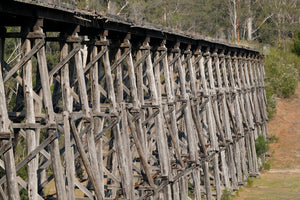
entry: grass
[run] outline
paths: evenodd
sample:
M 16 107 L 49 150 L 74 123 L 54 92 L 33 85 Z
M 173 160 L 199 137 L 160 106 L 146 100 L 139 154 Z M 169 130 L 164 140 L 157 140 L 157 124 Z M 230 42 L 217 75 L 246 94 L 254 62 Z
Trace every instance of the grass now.
M 260 178 L 252 179 L 252 186 L 248 188 L 242 192 L 238 193 L 234 199 L 239 200 L 237 199 L 250 200 L 264 200 L 268 199 L 277 200 L 281 199 L 290 200 L 299 199 L 300 193 L 300 174 L 278 174 L 270 173 L 268 174 L 263 174 Z M 287 197 L 287 193 L 289 194 Z

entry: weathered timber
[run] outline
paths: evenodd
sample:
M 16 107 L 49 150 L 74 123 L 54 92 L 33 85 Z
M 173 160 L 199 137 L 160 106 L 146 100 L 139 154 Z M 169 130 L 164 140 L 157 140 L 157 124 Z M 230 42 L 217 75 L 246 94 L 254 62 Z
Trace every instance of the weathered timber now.
M 20 199 L 19 192 L 22 188 L 28 190 L 28 199 L 44 199 L 44 190 L 54 179 L 55 191 L 46 198 L 64 199 L 190 199 L 189 193 L 193 193 L 195 199 L 220 199 L 224 188 L 235 190 L 246 181 L 249 175 L 254 176 L 258 175 L 258 165 L 254 143 L 257 136 L 262 134 L 267 138 L 267 120 L 263 62 L 258 51 L 243 47 L 148 24 L 139 24 L 133 21 L 110 15 L 106 16 L 79 9 L 54 7 L 44 2 L 26 1 L 12 1 L 0 2 L 0 14 L 8 20 L 0 21 L 0 26 L 21 26 L 21 33 L 8 33 L 1 29 L 0 117 L 0 152 L 4 159 L 0 161 L 0 166 L 6 173 L 0 179 L 0 199 Z M 22 58 L 8 65 L 3 58 L 5 38 L 21 38 L 22 46 Z M 21 139 L 25 141 L 28 153 L 20 158 L 20 162 L 16 164 L 14 160 L 15 146 Z M 60 58 L 47 64 L 46 53 L 50 53 L 47 43 L 60 43 L 60 48 L 54 49 L 60 53 Z M 23 180 L 15 174 L 26 165 L 28 178 Z M 86 197 L 79 197 L 76 190 L 80 190 Z M 57 36 L 49 38 L 51 32 L 59 32 Z M 10 91 L 10 87 L 18 88 L 16 94 Z M 48 177 L 46 171 L 53 172 Z

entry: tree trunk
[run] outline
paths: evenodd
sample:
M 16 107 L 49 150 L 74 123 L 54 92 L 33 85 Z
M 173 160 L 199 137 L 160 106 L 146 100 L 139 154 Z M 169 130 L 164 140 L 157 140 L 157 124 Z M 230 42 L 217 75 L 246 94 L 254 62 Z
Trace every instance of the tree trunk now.
M 250 41 L 252 40 L 252 26 L 253 18 L 251 17 L 250 16 L 247 20 L 247 40 Z
M 237 39 L 237 11 L 236 4 L 236 0 L 232 0 L 233 4 L 233 13 L 234 17 L 233 18 L 233 31 L 234 39 Z

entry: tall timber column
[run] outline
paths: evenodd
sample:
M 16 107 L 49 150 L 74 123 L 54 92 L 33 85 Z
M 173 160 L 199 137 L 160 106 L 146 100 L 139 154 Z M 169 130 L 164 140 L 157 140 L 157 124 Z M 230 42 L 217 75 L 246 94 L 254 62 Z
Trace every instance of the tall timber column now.
M 235 133 L 233 142 L 231 141 L 228 147 L 231 152 L 232 150 L 233 156 L 234 154 L 233 159 L 235 163 L 236 172 L 238 184 L 242 184 L 242 178 L 241 159 L 240 148 L 239 143 L 240 135 L 239 133 Z M 232 113 L 231 110 L 231 106 L 227 107 L 226 97 L 224 95 L 223 101 L 224 105 L 223 111 L 225 111 L 224 115 L 225 119 L 229 120 L 229 112 Z M 221 86 L 221 78 L 219 66 L 219 61 L 217 56 L 217 59 L 216 68 L 218 79 L 218 85 Z M 230 125 L 229 121 L 223 121 L 225 122 L 225 127 L 228 126 L 230 127 Z M 233 130 L 236 130 L 235 124 L 232 120 Z M 222 88 L 219 88 L 220 93 L 222 93 Z M 230 136 L 232 139 L 231 131 L 229 134 L 229 138 Z M 228 79 L 226 82 L 228 87 Z M 231 96 L 229 96 L 230 100 L 231 103 Z M 227 77 L 226 73 L 224 76 Z M 226 133 L 227 136 L 228 137 L 228 133 Z M 229 124 L 226 125 L 226 122 L 227 123 Z
M 255 68 L 257 80 L 258 88 L 258 94 L 260 101 L 260 106 L 262 110 L 263 115 L 262 116 L 262 127 L 263 135 L 266 137 L 268 137 L 268 131 L 267 126 L 268 116 L 266 110 L 266 102 L 267 104 L 266 98 L 266 94 L 264 80 L 264 75 L 263 58 L 260 56 L 256 56 L 255 61 L 256 59 L 256 64 Z
M 175 57 L 178 57 L 177 62 L 176 60 L 175 64 L 178 70 L 180 82 L 180 91 L 182 100 L 187 104 L 184 108 L 183 112 L 184 112 L 185 131 L 187 136 L 188 142 L 189 155 L 191 164 L 195 165 L 196 162 L 198 158 L 197 151 L 197 142 L 195 132 L 195 130 L 191 114 L 190 98 L 189 95 L 186 90 L 186 78 L 185 68 L 182 64 L 182 59 L 180 59 L 181 55 L 180 57 L 181 52 L 179 48 L 180 43 L 177 43 L 172 51 L 175 53 Z M 185 181 L 187 185 L 188 184 L 186 179 Z M 191 55 L 186 55 L 189 56 Z
M 221 93 L 222 97 L 221 104 L 221 109 L 222 115 L 220 115 L 222 121 L 224 125 L 225 139 L 226 144 L 228 144 L 228 142 L 230 146 L 233 141 L 230 124 L 229 111 L 227 105 L 227 101 L 229 90 L 229 84 L 228 82 L 226 69 L 225 67 L 226 65 L 224 51 L 223 49 L 219 54 L 215 55 L 216 63 L 215 63 L 219 93 Z M 229 172 L 228 165 L 226 161 L 226 150 L 222 149 L 220 153 L 221 160 L 222 166 L 222 174 L 224 178 L 225 186 L 227 189 L 231 189 L 231 187 L 229 179 Z M 220 66 L 222 69 L 222 74 L 220 68 Z M 222 76 L 220 75 L 223 75 L 223 82 L 222 80 Z
M 2 72 L 4 61 L 4 50 L 5 38 L 1 37 L 0 40 L 0 60 L 1 58 L 0 67 L 0 120 L 0 136 L 3 135 L 7 135 L 11 136 L 12 133 L 10 129 L 10 121 L 8 117 L 8 114 L 6 104 L 6 99 L 4 86 Z M 4 160 L 5 170 L 7 181 L 8 194 L 8 198 L 12 200 L 20 200 L 19 192 L 18 187 L 16 175 L 15 161 L 12 147 L 10 147 L 4 154 Z M 1 146 L 9 146 L 10 141 L 0 139 L 3 141 L 0 141 Z
M 124 198 L 129 199 L 135 199 L 133 183 L 132 158 L 130 148 L 128 130 L 125 128 L 120 129 L 123 127 L 129 127 L 125 124 L 128 124 L 127 119 L 127 115 L 124 114 L 125 110 L 121 111 L 120 102 L 122 101 L 123 95 L 122 85 L 122 73 L 120 77 L 117 73 L 116 79 L 118 91 L 118 101 L 116 101 L 116 97 L 115 93 L 114 82 L 112 75 L 110 62 L 109 57 L 109 53 L 107 50 L 103 57 L 103 65 L 104 63 L 106 81 L 108 94 L 108 99 L 110 103 L 110 113 L 120 113 L 121 118 L 120 122 L 116 124 L 113 128 L 114 135 L 116 142 L 116 151 L 118 158 L 119 169 L 122 183 L 123 191 Z M 101 39 L 102 42 L 107 41 L 106 36 L 107 35 L 103 35 Z M 117 71 L 122 70 L 121 65 L 117 65 Z M 125 109 L 124 105 L 121 109 Z
M 237 89 L 236 82 L 233 74 L 232 65 L 232 60 L 229 52 L 226 58 L 225 62 L 227 62 L 222 65 L 223 71 L 223 75 L 225 86 L 227 89 L 227 93 L 230 89 L 230 94 L 233 96 L 229 95 L 228 95 L 227 99 L 228 103 L 228 110 L 230 114 L 232 117 L 231 118 L 233 130 L 236 130 L 236 138 L 238 138 L 239 139 L 235 142 L 239 144 L 239 147 L 235 147 L 240 149 L 240 157 L 242 170 L 243 174 L 242 178 L 244 182 L 247 180 L 248 175 L 248 171 L 246 163 L 245 150 L 245 146 L 244 131 L 242 119 L 241 108 L 239 102 L 239 94 Z M 227 74 L 227 67 L 229 70 L 229 77 Z M 239 178 L 239 184 L 241 184 L 240 176 Z M 228 86 L 229 88 L 229 82 L 231 86 L 229 90 Z M 235 79 L 238 81 L 239 81 L 239 79 Z M 234 119 L 233 117 L 234 114 Z
M 249 85 L 250 94 L 252 98 L 252 104 L 254 108 L 253 108 L 255 127 L 255 139 L 257 139 L 258 135 L 262 134 L 260 124 L 261 119 L 261 115 L 259 107 L 258 98 L 256 90 L 256 84 L 254 80 L 253 68 L 254 62 L 253 56 L 250 54 L 249 54 L 246 59 L 247 64 L 247 68 L 245 64 L 245 67 L 246 77 L 248 77 L 247 79 L 248 87 Z
M 242 85 L 239 71 L 238 64 L 238 60 L 235 51 L 233 58 L 235 74 L 232 70 L 231 71 L 233 77 L 233 72 L 235 75 L 237 86 L 238 94 L 237 92 L 238 99 L 238 103 L 240 106 L 240 108 L 242 116 L 243 121 L 247 128 L 245 129 L 244 129 L 243 125 L 241 130 L 242 134 L 244 132 L 245 141 L 245 145 L 247 154 L 248 163 L 249 173 L 252 174 L 254 169 L 253 164 L 251 149 L 250 138 L 248 129 L 249 125 L 248 124 L 247 117 L 245 109 L 245 100 L 244 95 L 245 95 L 242 91 Z
M 162 178 L 166 181 L 168 181 L 170 172 L 170 166 L 168 144 L 167 138 L 163 128 L 163 114 L 162 99 L 161 84 L 161 80 L 160 82 L 161 75 L 160 71 L 161 63 L 159 62 L 158 63 L 154 65 L 154 75 L 156 91 L 154 95 L 153 96 L 153 103 L 158 104 L 160 113 L 156 116 L 155 121 L 156 129 L 155 127 L 156 134 L 156 138 L 159 154 L 159 159 L 161 170 L 161 174 Z M 164 197 L 166 200 L 172 198 L 171 191 L 169 187 L 164 191 Z M 156 55 L 154 59 L 154 63 L 158 58 L 157 57 L 159 52 L 156 52 Z
M 188 143 L 190 160 L 192 162 L 196 162 L 197 158 L 197 144 L 195 134 L 195 130 L 193 126 L 191 114 L 189 96 L 186 91 L 186 76 L 185 69 L 182 63 L 181 59 L 176 60 L 176 65 L 178 69 L 179 74 L 180 84 L 181 98 L 186 102 L 187 106 L 184 107 L 184 118 L 186 131 L 188 139 Z M 175 57 L 179 57 L 180 58 L 180 54 L 181 54 L 179 47 L 179 42 L 174 48 L 172 51 L 175 53 Z
M 62 67 L 61 72 L 61 83 L 63 103 L 64 115 L 64 126 L 65 148 L 65 153 L 66 171 L 66 175 L 67 183 L 66 187 L 67 195 L 69 199 L 74 199 L 75 197 L 75 175 L 74 148 L 72 144 L 71 135 L 70 125 L 69 120 L 70 114 L 73 110 L 73 99 L 70 93 L 71 87 L 70 89 L 69 68 L 69 64 L 67 63 Z M 68 56 L 69 46 L 69 44 L 65 42 L 61 42 L 61 52 L 60 59 L 61 61 Z M 66 39 L 66 35 L 62 33 L 61 35 L 62 39 Z
M 237 65 L 241 79 L 242 85 L 242 90 L 244 93 L 246 115 L 248 124 L 248 132 L 250 141 L 252 158 L 253 166 L 253 173 L 251 174 L 250 172 L 250 175 L 256 176 L 259 172 L 258 171 L 257 159 L 256 154 L 255 144 L 254 137 L 254 124 L 252 111 L 250 99 L 249 95 L 249 91 L 247 89 L 247 85 L 245 77 L 244 68 L 245 63 L 242 61 L 244 61 L 241 56 L 242 55 L 239 55 L 238 60 L 238 65 Z
M 208 66 L 208 73 L 209 79 L 210 91 L 212 96 L 216 96 L 217 95 L 216 90 L 214 77 L 213 70 L 213 66 L 219 65 L 219 61 L 217 52 L 217 48 L 211 56 L 208 48 L 208 52 L 207 50 L 206 54 L 208 61 L 207 68 Z M 221 188 L 219 164 L 219 160 L 218 155 L 217 153 L 213 155 L 214 175 L 216 188 L 217 198 L 218 200 L 221 199 Z M 218 124 L 220 128 L 220 119 L 218 107 L 218 103 L 215 99 L 212 103 L 212 110 L 214 114 L 214 118 L 215 122 L 213 129 L 216 133 L 216 127 Z M 223 140 L 222 142 L 224 142 L 223 130 L 218 130 L 219 134 Z M 212 62 L 212 58 L 214 57 L 214 62 Z
M 51 98 L 51 94 L 49 82 L 49 78 L 46 57 L 45 50 L 45 46 L 38 51 L 37 56 L 38 63 L 41 80 L 41 83 L 43 91 L 43 97 L 45 109 L 47 116 L 47 120 L 48 124 L 55 126 L 56 122 L 55 121 L 55 116 L 54 112 Z M 51 152 L 51 156 L 53 168 L 55 180 L 55 184 L 57 195 L 58 200 L 62 200 L 67 199 L 65 188 L 63 170 L 61 163 L 60 156 L 58 138 L 56 138 L 50 145 Z M 44 38 L 44 34 L 42 29 L 43 21 L 39 19 L 34 27 L 34 33 Z M 48 135 L 55 135 L 55 129 L 48 128 Z M 35 42 L 38 43 L 43 39 L 36 39 Z
M 207 64 L 206 66 L 210 65 L 211 67 L 211 61 L 210 54 L 208 48 L 208 51 L 204 53 L 199 62 L 200 77 L 200 81 L 202 86 L 204 96 L 209 99 L 208 100 L 206 104 L 206 110 L 204 111 L 203 122 L 207 127 L 203 128 L 203 130 L 209 134 L 210 145 L 210 149 L 209 150 L 208 155 L 213 154 L 217 151 L 218 151 L 218 146 L 216 133 L 214 127 L 213 121 L 212 106 L 212 97 L 207 85 L 207 79 L 205 72 L 205 65 L 206 63 L 210 62 L 210 64 Z M 202 164 L 202 166 L 204 173 L 204 177 L 205 177 L 204 181 L 206 192 L 206 198 L 209 200 L 213 199 L 212 198 L 212 194 L 210 182 L 209 171 L 209 162 L 205 160 Z
M 239 105 L 237 105 L 238 103 L 236 99 L 233 99 L 236 101 L 231 101 L 231 96 L 228 97 L 227 107 L 229 112 L 233 115 L 233 111 L 232 113 L 233 107 L 235 111 L 235 122 L 232 115 L 232 117 L 231 122 L 232 120 L 232 125 L 233 129 L 235 128 L 235 124 L 237 124 L 237 133 L 234 133 L 235 139 L 234 143 L 235 142 L 236 143 L 240 132 L 238 131 L 240 130 L 239 128 L 241 124 L 241 119 L 237 117 L 240 117 L 239 109 Z M 238 181 L 236 165 L 234 165 L 234 158 L 230 152 L 229 155 L 229 170 L 232 181 L 232 189 L 237 189 L 238 185 Z M 231 53 L 230 51 L 226 57 L 227 59 L 227 65 L 229 73 L 229 77 L 231 88 L 230 87 L 231 91 L 229 92 L 237 94 L 238 88 L 236 88 L 236 85 L 234 77 L 234 73 L 232 69 L 232 60 L 230 56 L 230 52 Z M 232 149 L 232 147 L 229 147 L 229 149 Z M 233 105 L 229 104 L 232 103 Z M 230 161 L 231 159 L 232 161 L 232 162 Z
M 32 69 L 32 64 L 30 59 L 25 65 L 23 68 L 23 86 L 24 94 L 25 108 L 26 116 L 25 123 L 34 124 L 35 122 L 35 113 L 34 106 L 33 95 L 32 76 L 33 78 Z M 36 157 L 29 162 L 28 163 L 28 169 L 27 167 L 28 175 L 28 197 L 32 200 L 37 199 L 37 175 L 38 161 Z M 26 132 L 27 151 L 30 153 L 36 148 L 36 133 L 35 131 L 31 129 L 27 129 Z M 31 49 L 31 42 L 29 39 L 25 38 L 22 42 L 22 52 L 23 58 Z M 29 27 L 23 27 L 23 31 L 27 35 L 29 31 Z
M 162 65 L 165 84 L 165 90 L 167 98 L 168 110 L 171 110 L 169 115 L 170 115 L 168 119 L 165 123 L 170 123 L 170 130 L 174 137 L 174 144 L 179 150 L 179 140 L 177 123 L 176 118 L 175 103 L 174 98 L 175 100 L 174 94 L 174 90 L 172 90 L 171 76 L 169 69 L 167 50 L 167 49 L 165 45 L 166 42 L 167 41 L 163 40 L 157 50 L 157 52 L 161 57 L 162 55 Z M 180 193 L 179 184 L 180 183 L 176 182 L 172 185 L 173 196 L 172 196 L 174 200 L 179 200 L 180 198 Z M 179 160 L 182 160 L 180 152 L 177 153 L 180 155 L 177 155 Z M 173 172 L 172 176 L 176 176 L 176 172 Z M 147 59 L 150 60 L 150 54 Z M 151 70 L 147 68 L 147 72 Z
M 194 100 L 197 104 L 196 106 L 196 110 L 198 110 L 198 101 L 199 103 L 198 94 L 199 90 L 196 83 L 197 82 L 196 77 L 195 68 L 195 64 L 197 67 L 198 63 L 194 61 L 196 56 L 197 56 L 197 60 L 200 58 L 199 53 L 199 48 L 197 48 L 193 56 L 193 52 L 190 50 L 191 46 L 192 45 L 189 45 L 184 53 L 187 60 L 187 68 L 189 72 L 190 84 L 190 99 Z M 190 101 L 190 107 L 192 116 L 198 135 L 198 139 L 199 143 L 203 150 L 203 154 L 206 155 L 205 145 L 202 133 L 201 132 L 200 127 L 201 127 L 198 113 L 194 111 L 194 105 L 193 101 Z M 195 200 L 200 200 L 201 198 L 201 185 L 200 174 L 200 170 L 197 166 L 197 168 L 193 170 L 194 192 L 195 190 Z M 199 156 L 198 156 L 196 161 L 196 165 L 200 166 L 200 161 L 201 163 Z M 198 142 L 196 142 L 196 145 L 198 145 Z M 196 139 L 197 141 L 197 135 L 196 137 L 195 135 Z
M 94 63 L 90 71 L 91 90 L 92 96 L 91 94 L 92 102 L 92 111 L 93 115 L 92 120 L 92 124 L 91 122 L 92 128 L 88 133 L 87 141 L 88 143 L 88 148 L 90 159 L 92 169 L 96 180 L 99 184 L 99 190 L 101 193 L 102 197 L 106 196 L 104 195 L 104 185 L 103 166 L 102 143 L 102 137 L 96 147 L 95 140 L 95 135 L 102 129 L 101 124 L 101 119 L 97 114 L 101 112 L 100 105 L 100 96 L 99 73 L 98 59 L 102 58 L 98 56 L 98 52 L 101 56 L 106 49 L 99 53 L 99 47 L 101 48 L 101 42 L 96 38 L 91 38 L 94 44 L 90 48 L 91 53 L 90 57 L 90 63 Z M 100 45 L 98 46 L 97 41 Z

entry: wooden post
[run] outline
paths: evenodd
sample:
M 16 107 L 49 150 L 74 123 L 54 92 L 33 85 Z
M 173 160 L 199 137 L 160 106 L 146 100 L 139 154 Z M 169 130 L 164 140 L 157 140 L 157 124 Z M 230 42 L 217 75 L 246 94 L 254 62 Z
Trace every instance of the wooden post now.
M 170 162 L 168 158 L 169 157 L 168 144 L 167 140 L 166 135 L 164 132 L 163 125 L 163 113 L 161 89 L 161 85 L 160 76 L 161 76 L 160 71 L 161 64 L 157 62 L 157 64 L 153 66 L 154 70 L 154 75 L 153 72 L 149 69 L 147 69 L 148 76 L 149 76 L 148 80 L 152 80 L 148 82 L 151 84 L 150 88 L 151 90 L 151 87 L 157 91 L 150 91 L 153 92 L 152 101 L 154 105 L 158 105 L 159 107 L 159 113 L 155 119 L 155 123 L 156 127 L 155 129 L 156 133 L 156 140 L 158 148 L 159 157 L 159 161 L 161 169 L 161 175 L 165 180 L 166 182 L 169 178 L 170 170 Z M 170 186 L 164 191 L 164 197 L 166 200 L 172 198 Z M 156 56 L 154 60 L 154 63 L 157 59 L 157 55 L 159 54 L 156 54 Z M 148 55 L 148 62 L 150 65 L 150 58 Z M 155 82 L 153 82 L 153 77 L 154 79 Z
M 252 157 L 253 161 L 254 171 L 253 176 L 257 176 L 259 173 L 257 159 L 255 146 L 254 131 L 255 130 L 254 126 L 253 113 L 251 110 L 251 99 L 250 92 L 248 89 L 245 94 L 246 110 L 247 117 L 249 125 L 249 129 L 250 133 L 249 133 L 251 148 Z M 249 77 L 246 75 L 248 74 L 244 72 L 244 69 L 247 73 L 246 69 L 247 67 L 247 63 L 244 63 L 244 68 L 242 62 L 241 57 L 239 57 L 240 59 L 239 64 L 242 80 L 241 78 L 243 85 L 245 91 L 247 88 L 247 84 L 249 81 Z
M 177 127 L 176 116 L 175 111 L 174 92 L 171 88 L 171 79 L 169 69 L 167 53 L 167 49 L 165 46 L 165 42 L 164 40 L 159 48 L 158 46 L 158 52 L 156 52 L 161 54 L 159 55 L 165 55 L 162 59 L 163 75 L 164 73 L 165 88 L 167 99 L 168 109 L 172 109 L 172 110 L 169 115 L 171 116 L 169 118 L 170 122 L 166 120 L 166 124 L 170 123 L 170 130 L 174 135 L 174 142 L 177 143 L 173 145 L 178 146 L 179 146 L 178 128 Z M 175 184 L 174 182 L 172 186 L 173 190 L 173 199 L 178 200 L 180 199 L 179 183 L 177 181 Z M 150 73 L 152 66 L 152 65 L 148 66 L 147 64 L 147 72 L 149 71 Z M 149 63 L 151 62 L 150 54 L 147 59 Z M 173 176 L 175 176 L 177 172 L 173 172 Z M 178 159 L 181 160 L 181 155 L 179 155 Z M 179 154 L 182 152 L 178 152 Z
M 204 57 L 200 54 L 201 57 L 199 61 L 200 79 L 200 80 L 204 94 L 204 97 L 208 98 L 208 101 L 206 105 L 206 109 L 203 113 L 203 124 L 208 127 L 204 128 L 204 126 L 202 129 L 205 135 L 209 134 L 211 143 L 210 144 L 210 151 L 214 152 L 217 148 L 216 140 L 216 136 L 214 132 L 213 131 L 212 116 L 211 109 L 212 111 L 211 102 L 211 98 L 209 95 L 205 73 L 204 64 Z M 204 182 L 206 193 L 206 197 L 208 200 L 212 200 L 212 196 L 209 173 L 209 163 L 206 161 L 202 161 L 202 168 L 204 172 Z M 205 98 L 203 98 L 203 103 L 205 100 Z
M 32 72 L 32 64 L 30 59 L 24 66 L 23 69 L 23 83 L 24 97 L 26 114 L 26 118 L 25 123 L 35 123 L 35 112 L 33 99 Z M 28 198 L 33 200 L 37 199 L 37 194 L 38 196 L 37 189 L 37 171 L 38 165 L 37 167 L 38 162 L 37 158 L 33 158 L 28 164 L 28 169 L 27 167 L 28 175 Z M 35 131 L 31 129 L 27 129 L 26 132 L 27 151 L 29 153 L 35 149 L 36 145 L 36 138 Z M 31 48 L 30 40 L 29 39 L 25 39 L 24 38 L 22 47 L 23 53 L 22 51 L 24 57 L 30 50 Z
M 189 49 L 184 53 L 188 56 L 190 56 L 187 62 L 190 78 L 190 84 L 191 94 L 190 94 L 192 98 L 198 99 L 198 95 L 197 95 L 199 88 L 197 88 L 196 83 L 195 65 L 199 64 L 194 62 L 195 56 L 194 54 L 192 57 L 192 53 Z M 200 122 L 199 117 L 194 110 L 194 107 L 191 102 L 190 108 L 192 115 L 192 117 L 196 127 L 198 135 L 199 143 L 203 150 L 203 154 L 206 155 L 206 148 L 203 136 L 201 130 L 199 120 Z M 201 189 L 200 172 L 198 168 L 196 168 L 193 172 L 193 174 L 195 197 L 196 200 L 200 200 L 201 198 Z M 199 56 L 199 49 L 198 47 L 195 54 Z M 199 158 L 198 156 L 196 162 L 196 163 L 200 165 Z M 198 107 L 198 101 L 197 99 L 197 104 L 196 108 Z M 197 110 L 198 113 L 198 108 Z
M 227 66 L 229 70 L 229 78 L 231 85 L 232 92 L 236 95 L 234 97 L 231 101 L 234 106 L 236 124 L 238 135 L 241 135 L 242 138 L 239 139 L 240 151 L 242 167 L 244 177 L 243 182 L 247 181 L 248 173 L 248 169 L 246 164 L 245 151 L 245 138 L 249 137 L 244 135 L 244 129 L 242 119 L 245 114 L 244 113 L 244 106 L 240 106 L 240 101 L 244 102 L 243 101 L 241 97 L 240 89 L 239 88 L 241 84 L 240 81 L 239 75 L 240 74 L 236 73 L 236 78 L 235 80 L 234 73 L 232 67 L 232 59 L 230 55 L 231 53 L 230 51 L 226 57 Z M 251 158 L 251 152 L 246 151 L 250 154 L 248 154 L 248 159 Z M 232 98 L 229 98 L 229 102 L 230 100 Z M 236 62 L 236 60 L 233 61 Z
M 121 179 L 122 180 L 123 192 L 124 197 L 128 199 L 134 199 L 134 193 L 132 173 L 132 160 L 130 150 L 129 142 L 128 129 L 125 128 L 128 127 L 127 117 L 127 113 L 121 111 L 122 121 L 115 126 L 114 125 L 113 131 L 116 142 L 116 150 L 118 158 L 119 167 Z M 119 109 L 117 106 L 117 103 L 121 103 L 123 96 L 123 90 L 119 90 L 122 89 L 122 79 L 121 64 L 117 68 L 117 74 L 116 79 L 118 91 L 118 97 L 116 102 L 116 99 L 114 89 L 114 85 L 112 76 L 110 63 L 109 58 L 109 52 L 106 52 L 103 57 L 103 62 L 105 70 L 106 83 L 107 83 L 108 98 L 111 103 L 111 112 L 116 113 Z M 107 41 L 105 35 L 103 35 L 100 41 Z M 125 109 L 124 106 L 119 108 L 121 109 Z M 123 126 L 122 130 L 121 131 L 120 126 Z
M 67 194 L 69 199 L 74 199 L 75 197 L 75 193 L 74 189 L 75 185 L 75 172 L 74 153 L 74 149 L 71 142 L 72 141 L 70 133 L 69 114 L 73 111 L 73 100 L 70 91 L 69 68 L 69 63 L 65 64 L 61 71 L 61 80 L 62 96 L 63 100 L 64 116 L 64 129 L 65 145 L 66 153 L 65 151 L 66 172 L 67 184 L 66 188 Z M 62 43 L 61 46 L 61 51 L 60 60 L 63 60 L 68 54 L 69 45 L 66 43 Z
M 100 129 L 101 124 L 101 120 L 98 116 L 94 116 L 92 119 L 92 125 L 91 123 L 92 129 L 88 132 L 87 137 L 88 148 L 91 166 L 94 174 L 95 180 L 99 186 L 99 190 L 103 198 L 104 196 L 104 183 L 103 170 L 100 170 L 99 166 L 98 165 L 99 161 L 100 163 L 102 162 L 97 160 L 99 156 L 101 160 L 103 159 L 101 153 L 103 151 L 100 151 L 100 155 L 98 155 L 95 142 L 95 136 L 101 128 Z M 99 79 L 98 74 L 99 76 L 98 67 L 98 62 L 96 62 L 93 66 L 90 71 L 91 90 L 92 96 L 91 94 L 92 102 L 92 111 L 94 114 L 99 113 L 101 112 L 100 105 L 100 90 L 98 81 Z M 98 47 L 96 46 L 92 46 L 91 52 L 90 59 L 92 61 L 94 60 L 98 52 Z M 101 148 L 102 150 L 102 141 L 100 141 L 97 148 Z
M 38 51 L 37 55 L 39 70 L 40 74 L 44 100 L 45 110 L 48 117 L 47 119 L 49 124 L 51 124 L 55 125 L 55 120 L 52 102 L 51 99 L 51 93 L 50 89 L 48 72 L 45 51 L 45 47 L 43 47 Z M 51 150 L 51 156 L 54 173 L 57 196 L 59 200 L 63 200 L 67 198 L 66 196 L 64 180 L 63 172 L 60 158 L 59 147 L 58 139 L 57 138 L 50 144 Z M 34 28 L 35 33 L 40 34 L 42 37 L 43 33 L 42 30 L 40 26 L 42 24 L 37 24 Z M 50 133 L 56 130 L 50 129 L 48 129 L 49 133 L 49 135 Z M 41 39 L 36 39 L 35 41 L 36 43 L 40 42 Z M 43 22 L 40 20 L 38 20 L 38 23 Z
M 210 55 L 209 48 L 206 53 L 206 54 L 208 61 L 207 68 L 208 66 L 208 72 L 210 89 L 211 95 L 216 96 L 215 80 L 214 79 L 212 65 L 219 65 L 219 60 L 217 56 L 217 48 L 216 50 L 212 56 Z M 220 182 L 219 162 L 218 154 L 214 154 L 213 158 L 214 172 L 215 183 L 216 187 L 217 199 L 221 199 L 221 187 L 220 189 L 221 184 Z M 219 122 L 220 118 L 218 110 L 218 106 L 217 101 L 213 101 L 212 104 L 212 111 L 215 113 L 214 118 L 216 124 L 221 123 Z M 223 130 L 220 130 L 218 134 L 223 135 Z M 216 133 L 216 125 L 214 125 L 213 129 Z M 214 62 L 213 64 L 212 62 L 212 57 L 215 57 Z M 221 141 L 224 142 L 226 141 Z
M 0 108 L 0 134 L 4 134 L 7 133 L 12 134 L 10 130 L 10 123 L 7 110 L 6 103 L 5 91 L 4 86 L 2 72 L 4 62 L 4 50 L 5 38 L 1 36 L 0 41 L 0 60 L 1 58 L 0 67 L 0 103 L 1 101 Z M 16 175 L 15 161 L 14 159 L 13 148 L 10 148 L 9 150 L 4 153 L 4 158 L 5 170 L 7 181 L 8 194 L 8 198 L 14 200 L 20 200 L 20 199 Z M 1 146 L 9 145 L 9 141 L 2 140 L 1 142 Z
M 229 112 L 227 106 L 227 93 L 229 93 L 229 83 L 227 77 L 226 65 L 224 51 L 223 49 L 219 55 L 215 55 L 216 63 L 215 63 L 217 78 L 219 92 L 220 92 L 222 96 L 222 100 L 221 111 L 222 111 L 221 120 L 223 121 L 226 141 L 222 141 L 225 143 L 232 143 L 233 141 L 230 124 L 229 117 Z M 225 150 L 221 150 L 220 157 L 221 157 L 222 169 L 223 169 L 222 173 L 223 175 L 226 188 L 230 190 L 231 188 L 229 181 L 228 171 L 228 167 L 225 156 L 226 151 Z M 222 68 L 223 80 L 223 82 L 221 76 L 220 64 Z M 224 87 L 223 89 L 223 85 L 224 83 Z M 235 124 L 232 125 L 235 126 Z

